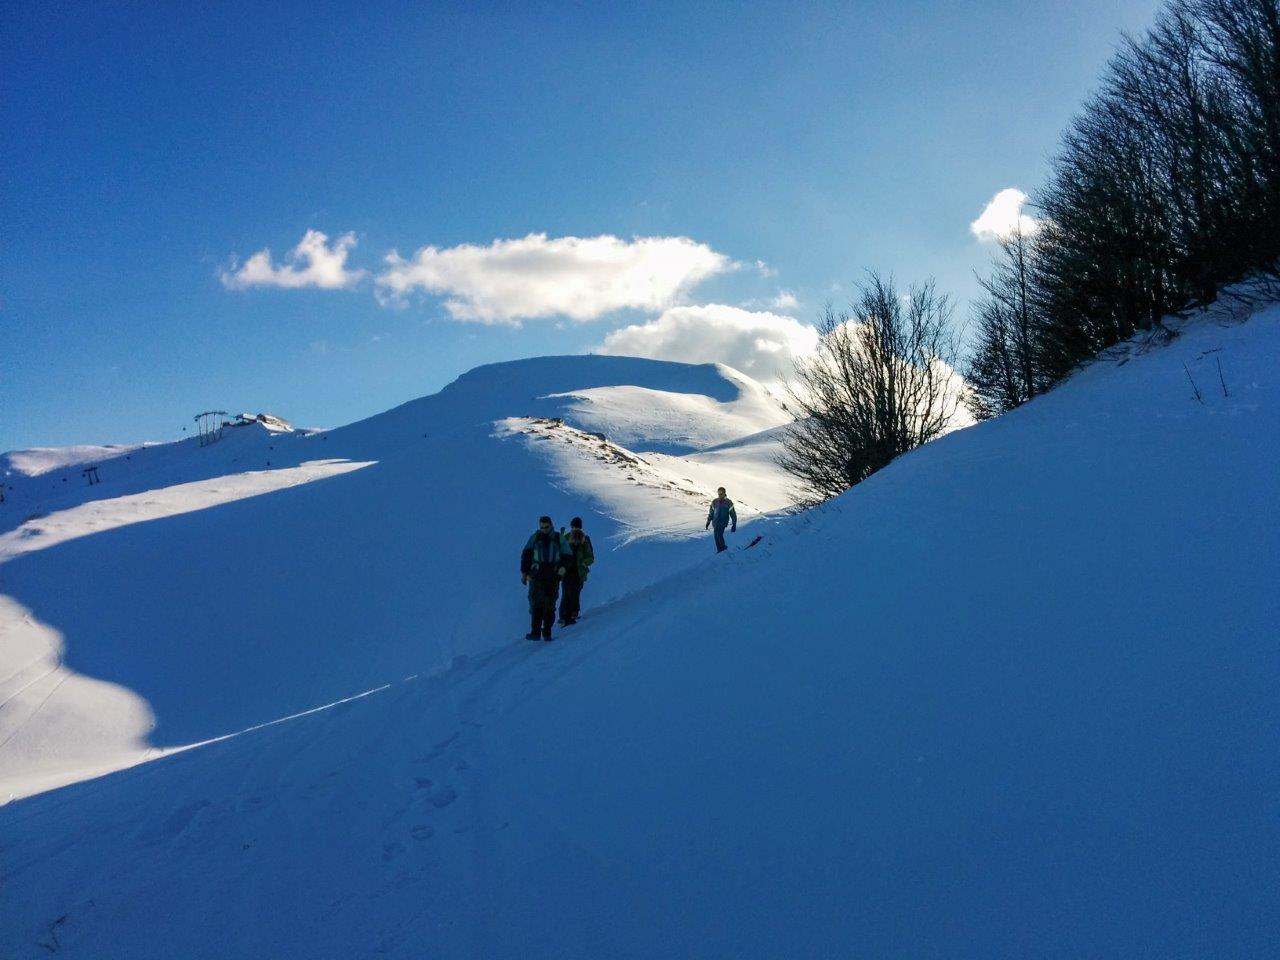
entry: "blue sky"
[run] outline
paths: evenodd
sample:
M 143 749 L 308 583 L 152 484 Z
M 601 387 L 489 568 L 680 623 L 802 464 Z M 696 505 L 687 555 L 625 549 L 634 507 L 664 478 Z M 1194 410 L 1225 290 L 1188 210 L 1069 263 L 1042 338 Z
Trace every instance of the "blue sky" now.
M 1062 128 L 1090 90 L 1121 32 L 1149 24 L 1155 2 L 877 3 L 837 4 L 237 4 L 10 4 L 0 45 L 0 148 L 5 176 L 0 201 L 0 448 L 173 439 L 203 408 L 273 412 L 304 425 L 335 426 L 430 392 L 477 364 L 532 355 L 652 346 L 651 355 L 753 364 L 747 345 L 773 334 L 788 342 L 869 267 L 908 281 L 934 276 L 964 314 L 990 250 L 968 229 L 997 191 L 1038 186 Z M 310 230 L 323 233 L 329 273 L 285 258 Z M 261 250 L 257 274 L 239 272 Z

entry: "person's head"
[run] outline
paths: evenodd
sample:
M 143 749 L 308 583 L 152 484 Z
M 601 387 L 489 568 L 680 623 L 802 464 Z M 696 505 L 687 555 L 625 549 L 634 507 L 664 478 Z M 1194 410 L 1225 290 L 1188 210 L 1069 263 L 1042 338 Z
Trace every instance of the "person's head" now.
M 581 530 L 583 525 L 582 519 L 579 517 L 574 517 L 570 522 L 570 527 L 574 529 Z
M 545 533 L 551 533 L 553 525 L 551 518 L 545 515 L 539 518 L 539 531 Z
M 726 489 L 723 487 L 719 487 L 717 490 L 718 497 L 723 498 L 726 496 Z

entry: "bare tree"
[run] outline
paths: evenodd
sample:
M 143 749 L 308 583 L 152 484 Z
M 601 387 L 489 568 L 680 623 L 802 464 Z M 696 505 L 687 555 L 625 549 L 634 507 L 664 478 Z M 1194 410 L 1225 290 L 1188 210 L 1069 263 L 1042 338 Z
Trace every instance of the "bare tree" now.
M 941 434 L 950 422 L 960 401 L 954 369 L 959 343 L 951 327 L 952 308 L 948 297 L 938 294 L 932 279 L 900 297 L 893 281 L 871 273 L 848 313 L 836 313 L 828 306 L 821 323 L 819 348 L 813 357 L 798 362 L 794 379 L 788 384 L 789 408 L 798 421 L 787 436 L 778 463 L 798 480 L 798 501 L 811 505 L 838 494 L 890 463 L 894 458 Z
M 1275 271 L 1280 253 L 1280 2 L 1276 0 L 1178 0 L 1198 25 L 1202 56 L 1208 69 L 1218 74 L 1228 93 L 1223 127 L 1230 187 L 1239 194 L 1234 215 L 1222 237 L 1251 269 Z
M 1280 266 L 1280 0 L 1172 0 L 1141 37 L 1126 37 L 1101 78 L 1100 90 L 1074 119 L 1053 162 L 1050 181 L 1036 194 L 1044 225 L 1035 242 L 1030 276 L 1040 318 L 1034 354 L 1038 375 L 1048 386 L 1108 347 L 1145 330 L 1163 327 L 1162 317 L 1213 301 L 1224 285 L 1275 274 Z
M 977 342 L 965 374 L 971 388 L 965 399 L 975 418 L 985 419 L 1013 409 L 1045 389 L 1036 358 L 1037 332 L 1043 324 L 1035 299 L 1037 289 L 1033 275 L 1034 252 L 1031 238 L 1018 225 L 1011 235 L 1000 240 L 1000 253 L 993 263 L 991 276 L 978 279 L 985 295 L 974 305 L 974 317 L 977 327 Z

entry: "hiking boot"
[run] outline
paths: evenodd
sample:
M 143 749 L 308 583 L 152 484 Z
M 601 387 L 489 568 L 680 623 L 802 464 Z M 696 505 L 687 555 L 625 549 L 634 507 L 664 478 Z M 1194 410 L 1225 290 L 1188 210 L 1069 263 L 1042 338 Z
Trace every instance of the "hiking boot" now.
M 539 634 L 536 632 L 531 632 L 526 635 L 525 639 L 535 641 L 539 639 Z
M 542 637 L 543 640 L 549 642 L 553 639 L 550 631 L 544 631 Z

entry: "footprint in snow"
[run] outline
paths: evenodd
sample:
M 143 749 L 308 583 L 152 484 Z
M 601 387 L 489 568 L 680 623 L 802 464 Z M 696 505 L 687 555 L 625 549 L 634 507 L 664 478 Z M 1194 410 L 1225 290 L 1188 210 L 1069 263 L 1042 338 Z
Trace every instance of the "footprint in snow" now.
M 446 807 L 456 800 L 458 796 L 457 792 L 451 787 L 447 785 L 430 797 L 433 806 L 439 809 Z
M 382 861 L 389 862 L 396 858 L 404 849 L 403 845 L 397 842 L 388 842 L 383 845 Z
M 175 842 L 184 834 L 205 808 L 211 804 L 209 800 L 201 800 L 183 806 L 173 811 L 166 819 L 159 823 L 148 823 L 136 837 L 143 842 Z
M 418 824 L 413 827 L 410 832 L 413 839 L 420 841 L 427 840 L 434 836 L 436 831 L 434 827 L 426 824 Z

